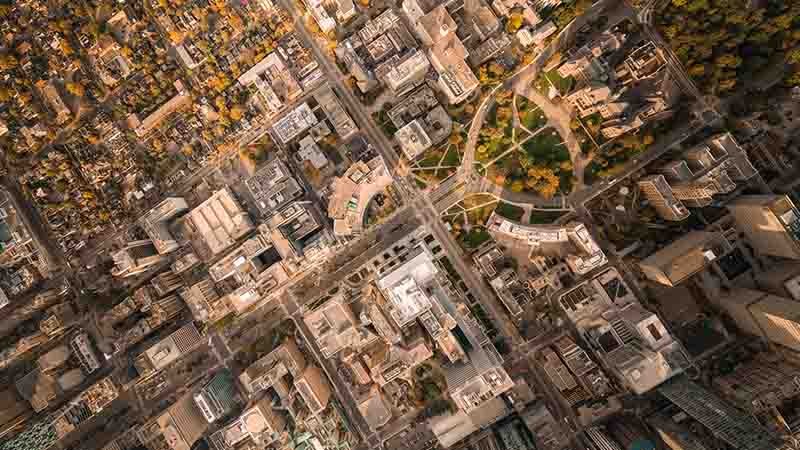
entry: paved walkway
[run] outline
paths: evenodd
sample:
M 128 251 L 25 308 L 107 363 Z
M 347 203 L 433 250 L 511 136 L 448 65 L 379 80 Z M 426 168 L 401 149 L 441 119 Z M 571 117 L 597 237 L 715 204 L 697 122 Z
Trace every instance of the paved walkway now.
M 533 89 L 532 84 L 547 61 L 559 50 L 571 42 L 576 32 L 588 22 L 595 19 L 610 5 L 617 0 L 599 0 L 593 4 L 590 10 L 567 25 L 539 54 L 532 63 L 522 68 L 501 84 L 494 87 L 484 99 L 476 112 L 469 131 L 461 168 L 458 175 L 462 180 L 468 180 L 474 177 L 475 147 L 487 112 L 495 101 L 494 96 L 499 88 L 508 88 L 528 98 L 543 110 L 550 124 L 560 133 L 570 154 L 576 179 L 575 190 L 583 190 L 583 170 L 589 161 L 580 150 L 580 146 L 570 127 L 571 119 L 568 112 Z M 486 193 L 494 195 L 508 203 L 544 208 L 551 208 L 557 205 L 564 207 L 567 199 L 562 195 L 550 199 L 528 192 L 516 193 L 483 179 L 478 183 L 470 182 L 467 193 L 480 193 L 479 189 L 487 189 Z

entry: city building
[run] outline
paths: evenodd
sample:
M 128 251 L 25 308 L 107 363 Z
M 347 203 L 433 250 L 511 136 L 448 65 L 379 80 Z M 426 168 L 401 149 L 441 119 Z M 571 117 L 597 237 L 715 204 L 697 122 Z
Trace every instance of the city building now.
M 438 74 L 437 84 L 447 96 L 449 103 L 456 104 L 465 101 L 479 85 L 479 81 L 465 61 L 469 54 L 461 41 L 456 35 L 457 25 L 443 5 L 440 5 L 418 19 L 420 20 L 415 24 L 417 33 L 425 45 L 429 48 L 428 57 L 431 64 Z
M 661 439 L 670 450 L 710 450 L 685 424 L 678 423 L 673 417 L 669 417 L 661 413 L 657 413 L 647 418 L 647 422 L 658 434 Z
M 541 364 L 550 381 L 567 401 L 570 405 L 574 405 L 589 398 L 589 393 L 580 385 L 564 363 L 553 349 L 546 348 L 542 351 Z
M 227 302 L 237 314 L 241 314 L 263 298 L 269 298 L 278 294 L 280 289 L 290 278 L 288 273 L 281 261 L 286 257 L 286 251 L 282 256 L 280 247 L 274 245 L 266 227 L 262 225 L 259 229 L 257 234 L 251 237 L 209 267 L 209 274 L 212 280 L 219 286 L 225 285 L 230 287 Z
M 52 423 L 56 436 L 60 439 L 62 439 L 73 431 L 105 409 L 108 405 L 118 397 L 119 393 L 118 387 L 113 382 L 110 377 L 106 377 L 92 385 L 69 402 L 69 404 L 61 408 L 55 416 Z
M 277 440 L 286 427 L 285 419 L 274 409 L 270 397 L 265 396 L 243 412 L 237 419 L 209 436 L 208 440 L 213 450 L 231 450 L 243 448 L 248 444 L 264 447 L 271 444 Z
M 552 21 L 548 21 L 529 30 L 528 28 L 522 28 L 516 32 L 516 37 L 524 47 L 533 46 L 539 47 L 544 43 L 546 39 L 558 31 L 557 26 Z
M 294 385 L 297 390 L 304 401 L 311 414 L 316 415 L 320 413 L 327 407 L 331 394 L 331 388 L 324 374 L 320 368 L 315 365 L 308 365 L 301 375 L 295 379 Z
M 369 395 L 366 396 L 359 402 L 358 407 L 359 412 L 365 419 L 372 430 L 378 429 L 384 426 L 391 420 L 392 416 L 391 410 L 383 394 L 377 389 L 371 389 Z
M 112 275 L 119 277 L 128 277 L 138 275 L 145 272 L 151 267 L 159 263 L 164 260 L 164 255 L 160 254 L 151 240 L 141 240 L 129 242 L 123 248 L 115 252 L 111 256 L 116 266 L 112 270 Z
M 522 419 L 529 430 L 533 433 L 537 449 L 546 450 L 555 450 L 565 448 L 568 438 L 560 429 L 559 424 L 545 403 L 540 401 L 528 408 L 522 415 Z
M 50 307 L 45 312 L 44 316 L 39 323 L 39 327 L 40 331 L 49 337 L 53 337 L 61 334 L 78 321 L 79 317 L 77 312 L 70 301 L 66 301 Z
M 756 274 L 755 278 L 756 284 L 759 289 L 774 295 L 800 301 L 800 262 L 782 260 L 779 264 L 770 266 L 769 269 Z
M 183 279 L 179 274 L 171 270 L 167 270 L 160 273 L 153 278 L 150 282 L 155 292 L 158 297 L 164 297 L 173 292 L 183 287 Z
M 47 409 L 51 402 L 59 395 L 64 392 L 59 388 L 58 382 L 54 375 L 46 371 L 52 367 L 52 364 L 45 364 L 45 365 L 31 371 L 15 382 L 15 386 L 19 395 L 30 404 L 30 406 L 35 412 L 39 413 Z M 47 363 L 52 354 L 52 350 L 44 360 Z
M 491 406 L 491 401 L 511 389 L 515 384 L 503 367 L 503 359 L 473 317 L 459 316 L 459 328 L 470 343 L 471 348 L 465 349 L 468 359 L 450 363 L 444 366 L 446 380 L 450 396 L 460 410 L 466 413 L 474 413 L 485 406 Z
M 25 401 L 16 394 L 13 388 L 7 388 L 0 391 L 0 400 L 3 406 L 0 415 L 0 438 L 5 439 L 9 434 L 21 428 L 32 415 L 32 411 Z M 1 443 L 0 448 L 5 449 Z
M 84 371 L 90 374 L 100 368 L 101 364 L 99 360 L 87 333 L 83 331 L 81 331 L 70 339 L 70 347 L 73 355 L 75 355 Z
M 793 259 L 800 259 L 800 214 L 790 198 L 784 195 L 762 195 L 760 196 L 741 196 L 728 204 L 727 208 L 735 218 L 737 228 L 744 232 L 749 242 L 757 252 L 764 255 Z
M 734 288 L 722 293 L 718 298 L 711 298 L 710 301 L 721 310 L 728 314 L 740 329 L 749 335 L 763 338 L 769 342 L 783 346 L 796 351 L 800 351 L 800 323 L 797 318 L 796 309 L 797 303 L 793 300 L 777 296 L 761 291 L 742 288 Z
M 311 332 L 324 358 L 330 358 L 346 348 L 353 347 L 359 348 L 376 339 L 378 335 L 370 335 L 358 327 L 358 322 L 349 305 L 345 303 L 341 296 L 336 296 L 317 308 L 307 313 L 302 319 Z
M 781 440 L 764 429 L 750 416 L 729 405 L 713 393 L 685 377 L 678 377 L 660 386 L 657 391 L 689 416 L 701 424 L 713 435 L 733 448 L 744 450 L 774 450 L 780 448 Z
M 177 295 L 172 295 L 151 303 L 148 311 L 148 315 L 138 320 L 134 326 L 124 331 L 113 344 L 115 349 L 114 353 L 124 352 L 132 346 L 139 342 L 156 330 L 177 317 L 183 311 L 183 304 L 179 299 Z
M 279 142 L 283 144 L 287 144 L 302 133 L 318 123 L 318 119 L 305 101 L 286 114 L 273 125 L 272 129 Z
M 293 339 L 286 339 L 282 344 L 266 355 L 252 364 L 239 376 L 239 381 L 251 398 L 260 392 L 269 388 L 288 374 L 294 379 L 300 377 L 306 367 L 305 358 L 298 348 Z
M 433 145 L 431 140 L 418 120 L 413 120 L 407 124 L 396 132 L 394 137 L 399 143 L 406 157 L 412 161 Z
M 138 431 L 138 436 L 141 443 L 151 450 L 189 450 L 203 435 L 208 427 L 208 423 L 194 401 L 192 392 L 187 392 L 161 414 L 142 426 Z
M 331 188 L 332 192 L 328 202 L 328 216 L 334 220 L 334 234 L 340 236 L 359 235 L 366 226 L 366 212 L 374 197 L 383 191 L 394 181 L 380 156 L 366 162 L 360 161 L 352 164 L 341 177 L 334 179 Z
M 180 274 L 190 269 L 200 263 L 200 259 L 198 258 L 197 254 L 192 251 L 189 251 L 174 260 L 174 262 L 170 266 L 172 272 L 176 274 Z
M 25 427 L 23 430 L 4 442 L 0 443 L 0 450 L 47 450 L 56 444 L 59 439 L 55 431 L 53 424 L 52 416 L 49 415 Z
M 149 309 L 154 299 L 154 293 L 150 286 L 144 286 L 134 291 L 133 294 L 127 297 L 122 301 L 111 308 L 100 316 L 100 321 L 113 326 L 138 311 L 144 311 Z
M 22 262 L 26 262 L 35 267 L 46 278 L 50 272 L 49 263 L 45 255 L 34 240 L 25 222 L 14 205 L 8 192 L 0 188 L 0 244 L 3 250 L 0 254 L 0 267 L 12 269 Z M 0 294 L 0 306 L 8 300 L 5 294 Z
M 642 395 L 682 372 L 690 364 L 681 346 L 669 333 L 656 315 L 637 304 L 628 304 L 623 308 L 612 308 L 599 317 L 585 322 L 579 326 L 584 329 L 589 341 L 598 353 L 602 355 L 605 363 L 622 384 L 638 395 Z
M 593 450 L 623 450 L 608 434 L 604 427 L 593 426 L 585 430 L 585 435 L 587 438 L 594 446 Z
M 263 216 L 268 217 L 301 196 L 303 191 L 299 184 L 288 169 L 283 161 L 276 157 L 268 162 L 251 177 L 244 182 Z
M 643 274 L 650 280 L 664 285 L 673 287 L 678 285 L 706 268 L 715 260 L 729 253 L 734 248 L 723 234 L 718 232 L 692 231 L 685 235 L 641 261 L 639 267 Z
M 746 153 L 728 132 L 708 139 L 702 144 L 684 152 L 681 159 L 670 162 L 661 169 L 662 174 L 647 177 L 639 182 L 639 187 L 659 215 L 666 220 L 677 221 L 685 219 L 689 214 L 687 207 L 701 208 L 713 204 L 715 196 L 721 196 L 734 192 L 741 184 L 757 177 L 758 173 L 751 163 Z
M 165 368 L 186 355 L 201 345 L 204 341 L 199 332 L 192 322 L 180 328 L 166 337 L 137 356 L 135 360 L 135 366 L 140 375 L 146 377 Z
M 663 219 L 671 221 L 681 221 L 689 217 L 690 213 L 683 203 L 675 197 L 671 187 L 662 174 L 647 176 L 638 182 L 638 187 L 647 199 L 649 203 Z
M 607 258 L 590 234 L 583 223 L 571 222 L 564 226 L 528 225 L 515 222 L 493 213 L 487 222 L 487 228 L 492 232 L 502 234 L 516 240 L 522 240 L 532 247 L 534 251 L 543 245 L 564 245 L 569 247 L 564 260 L 572 272 L 578 275 L 584 275 L 594 269 L 607 263 Z
M 314 169 L 319 170 L 324 169 L 329 163 L 328 159 L 314 140 L 314 138 L 310 135 L 308 135 L 298 141 L 299 148 L 296 154 L 299 159 L 304 162 L 308 162 Z
M 298 98 L 302 93 L 302 89 L 286 66 L 285 62 L 278 52 L 271 52 L 251 68 L 239 76 L 237 82 L 243 86 L 254 85 L 260 95 L 259 100 L 268 112 L 267 116 L 272 117 L 282 110 L 284 106 Z
M 383 75 L 383 80 L 390 89 L 399 95 L 407 92 L 424 79 L 430 67 L 430 63 L 425 52 L 414 49 L 406 55 L 402 57 L 396 55 L 392 57 L 390 69 Z
M 648 40 L 630 53 L 623 63 L 623 68 L 617 74 L 617 79 L 624 79 L 624 82 L 636 81 L 652 77 L 660 71 L 666 66 L 666 62 L 663 56 L 662 51 L 654 42 Z
M 784 358 L 779 354 L 763 352 L 757 355 L 750 361 L 739 365 L 730 373 L 713 377 L 712 382 L 713 388 L 724 398 L 732 403 L 740 409 L 756 414 L 778 407 L 786 401 L 800 394 L 800 364 L 796 359 Z
M 271 241 L 283 259 L 282 264 L 290 271 L 306 270 L 324 263 L 333 253 L 336 242 L 332 233 L 327 229 L 323 227 L 322 219 L 310 201 L 302 201 L 293 203 L 272 216 L 268 223 Z
M 195 250 L 203 259 L 209 259 L 233 245 L 236 241 L 252 231 L 255 227 L 247 211 L 242 208 L 230 188 L 226 187 L 217 191 L 206 200 L 185 215 L 183 225 L 192 239 Z
M 240 396 L 236 387 L 234 376 L 229 369 L 225 368 L 216 373 L 209 382 L 196 392 L 193 397 L 195 404 L 200 410 L 207 423 L 211 424 L 217 420 L 230 413 L 240 402 Z
M 190 309 L 195 320 L 202 322 L 215 323 L 232 312 L 233 308 L 227 295 L 223 295 L 211 279 L 205 278 L 189 287 L 181 289 L 179 293 L 180 296 Z
M 612 98 L 612 90 L 608 85 L 598 82 L 590 83 L 567 96 L 566 100 L 574 106 L 578 113 L 579 117 L 584 118 L 598 112 L 603 119 L 609 119 L 621 113 L 625 105 L 617 103 L 609 102 Z
M 332 125 L 333 129 L 342 140 L 346 140 L 355 134 L 357 128 L 355 123 L 346 111 L 338 98 L 332 89 L 328 84 L 324 84 L 313 92 L 313 96 L 324 113 L 327 120 Z
M 93 60 L 95 69 L 103 83 L 109 86 L 116 86 L 121 80 L 125 80 L 133 71 L 132 64 L 125 56 L 122 52 L 122 47 L 113 39 L 108 36 L 102 36 L 97 42 L 88 52 Z
M 602 57 L 621 48 L 624 42 L 625 37 L 614 33 L 607 30 L 602 33 L 600 37 L 588 43 L 579 49 L 566 61 L 559 66 L 557 70 L 559 75 L 563 78 L 573 77 L 581 79 L 594 80 L 602 78 L 608 70 L 607 64 Z
M 180 197 L 168 197 L 139 219 L 139 224 L 148 236 L 152 242 L 159 254 L 166 254 L 178 249 L 180 245 L 174 237 L 168 227 L 169 221 L 188 210 L 188 206 L 185 200 Z

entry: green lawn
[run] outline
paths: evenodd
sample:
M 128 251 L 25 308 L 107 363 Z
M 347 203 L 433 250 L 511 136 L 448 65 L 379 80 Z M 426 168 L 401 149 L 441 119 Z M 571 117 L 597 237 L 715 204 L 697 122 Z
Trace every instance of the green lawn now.
M 495 211 L 498 214 L 509 219 L 516 221 L 520 220 L 524 214 L 523 208 L 510 204 L 504 202 L 500 202 L 497 207 Z
M 456 166 L 460 164 L 459 152 L 456 146 L 450 146 L 448 151 L 443 160 L 442 165 L 449 166 Z
M 541 132 L 523 144 L 522 148 L 528 155 L 531 159 L 552 162 L 569 161 L 569 153 L 565 146 L 561 143 L 561 137 L 555 129 L 550 128 Z
M 563 215 L 566 213 L 562 211 L 552 211 L 532 210 L 529 222 L 531 224 L 550 224 L 554 222 Z
M 563 78 L 558 74 L 557 69 L 554 69 L 549 72 L 544 73 L 544 77 L 552 83 L 556 88 L 562 96 L 569 94 L 574 86 L 576 80 L 572 77 Z
M 533 107 L 525 110 L 519 110 L 520 118 L 520 122 L 524 127 L 533 132 L 543 126 L 547 123 L 547 119 L 542 111 L 538 107 L 534 106 Z
M 470 231 L 461 235 L 460 238 L 461 243 L 468 249 L 474 249 L 478 247 L 491 238 L 491 237 L 487 230 L 483 227 L 473 226 Z
M 425 158 L 419 161 L 419 166 L 424 168 L 429 167 L 434 167 L 438 165 L 440 159 L 441 159 L 442 155 L 440 151 L 433 151 L 426 153 Z

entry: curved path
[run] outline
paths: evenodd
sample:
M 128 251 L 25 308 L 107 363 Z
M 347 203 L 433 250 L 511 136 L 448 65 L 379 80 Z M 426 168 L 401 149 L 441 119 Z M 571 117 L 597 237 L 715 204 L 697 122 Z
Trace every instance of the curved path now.
M 583 187 L 583 168 L 589 162 L 582 154 L 579 144 L 570 127 L 571 118 L 564 108 L 556 105 L 533 88 L 532 84 L 547 61 L 559 50 L 572 40 L 574 34 L 588 22 L 597 18 L 605 8 L 618 2 L 617 0 L 599 0 L 584 14 L 570 22 L 531 63 L 516 72 L 502 83 L 494 87 L 484 99 L 477 110 L 470 127 L 461 167 L 454 177 L 458 177 L 461 182 L 469 184 L 464 193 L 480 193 L 479 189 L 487 189 L 486 193 L 493 195 L 504 201 L 515 204 L 525 204 L 537 207 L 551 208 L 556 204 L 563 205 L 567 202 L 563 195 L 550 199 L 528 192 L 514 192 L 481 178 L 478 183 L 472 182 L 477 178 L 474 170 L 475 148 L 486 114 L 495 101 L 495 95 L 500 88 L 512 89 L 518 94 L 528 98 L 540 107 L 548 119 L 548 123 L 558 131 L 569 151 L 578 182 L 576 187 Z

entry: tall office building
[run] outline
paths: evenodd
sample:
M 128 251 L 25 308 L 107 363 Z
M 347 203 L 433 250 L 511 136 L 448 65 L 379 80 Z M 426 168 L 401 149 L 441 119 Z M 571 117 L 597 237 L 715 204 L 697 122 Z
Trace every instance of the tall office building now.
M 662 174 L 646 177 L 639 182 L 639 187 L 659 215 L 666 220 L 677 221 L 685 219 L 689 214 L 687 207 L 701 208 L 713 204 L 715 196 L 720 196 L 734 192 L 737 187 L 757 176 L 758 173 L 749 160 L 747 154 L 728 132 L 711 138 L 699 145 L 684 152 L 679 159 L 673 160 L 661 169 Z
M 752 417 L 733 407 L 708 390 L 685 377 L 677 377 L 658 387 L 660 393 L 689 416 L 704 426 L 710 433 L 730 446 L 738 450 L 776 450 L 780 447 L 781 441 L 759 425 Z
M 638 182 L 638 186 L 656 212 L 663 218 L 670 221 L 681 221 L 689 217 L 690 213 L 683 203 L 678 199 L 674 195 L 671 187 L 662 174 L 648 176 Z
M 795 351 L 800 351 L 800 318 L 798 314 L 800 305 L 795 301 L 785 298 L 772 295 L 765 292 L 741 288 L 735 288 L 717 297 L 711 299 L 711 302 L 726 312 L 736 323 L 741 330 L 751 335 L 761 337 L 775 344 L 779 344 Z
M 650 426 L 655 429 L 661 439 L 670 450 L 710 450 L 704 443 L 685 426 L 677 422 L 672 418 L 660 413 L 655 414 L 655 415 L 648 417 L 647 421 Z
M 152 241 L 148 240 L 131 241 L 123 248 L 117 251 L 111 255 L 116 266 L 111 270 L 113 275 L 119 277 L 128 277 L 140 274 L 148 270 L 152 266 L 164 260 L 164 256 L 159 254 Z
M 699 231 L 692 231 L 661 249 L 640 262 L 639 266 L 644 275 L 651 280 L 667 286 L 676 286 L 704 269 L 713 261 L 727 254 L 734 249 L 723 233 Z
M 247 448 L 247 444 L 265 446 L 275 442 L 286 427 L 285 419 L 272 407 L 270 396 L 264 396 L 251 407 L 243 412 L 237 419 L 209 436 L 208 440 L 213 450 L 229 450 Z
M 618 443 L 617 443 L 607 434 L 605 429 L 597 426 L 594 426 L 587 429 L 585 433 L 587 440 L 594 447 L 590 450 L 622 450 Z
M 157 275 L 151 280 L 151 284 L 159 297 L 163 297 L 177 290 L 183 286 L 183 281 L 180 275 L 171 270 L 167 270 Z
M 179 243 L 173 236 L 168 227 L 169 221 L 178 215 L 188 211 L 188 205 L 184 199 L 180 197 L 168 197 L 139 219 L 139 223 L 152 242 L 158 253 L 162 255 L 173 251 L 179 248 Z
M 309 365 L 303 373 L 295 382 L 295 386 L 305 402 L 310 412 L 316 415 L 323 411 L 327 406 L 331 393 L 330 386 L 325 376 L 317 365 Z
M 240 396 L 236 387 L 234 377 L 229 369 L 224 369 L 219 372 L 201 389 L 194 396 L 195 402 L 200 409 L 207 422 L 212 423 L 232 411 L 235 406 L 239 403 Z
M 742 196 L 726 206 L 734 217 L 737 225 L 747 237 L 756 251 L 766 255 L 794 259 L 800 259 L 800 214 L 790 198 L 784 195 L 760 195 L 756 196 Z
M 713 378 L 713 387 L 726 399 L 732 402 L 741 409 L 754 413 L 758 413 L 779 406 L 786 400 L 800 395 L 800 362 L 782 358 L 779 354 L 771 353 L 761 353 L 754 359 L 744 364 L 738 365 L 732 373 Z
M 169 335 L 137 356 L 135 362 L 135 366 L 140 375 L 147 376 L 163 369 L 191 352 L 203 343 L 203 339 L 194 324 L 190 322 Z

